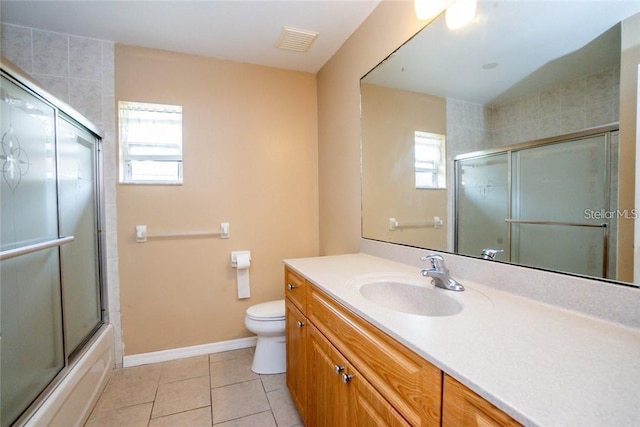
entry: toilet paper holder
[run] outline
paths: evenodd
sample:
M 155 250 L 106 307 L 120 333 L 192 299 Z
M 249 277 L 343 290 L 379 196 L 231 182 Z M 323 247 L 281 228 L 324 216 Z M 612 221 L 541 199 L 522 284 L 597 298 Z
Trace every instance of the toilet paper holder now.
M 242 254 L 243 256 L 244 254 L 248 255 L 250 262 L 251 258 L 250 251 L 232 251 L 231 254 L 231 267 L 233 268 L 237 268 L 238 263 L 237 262 L 237 256 Z

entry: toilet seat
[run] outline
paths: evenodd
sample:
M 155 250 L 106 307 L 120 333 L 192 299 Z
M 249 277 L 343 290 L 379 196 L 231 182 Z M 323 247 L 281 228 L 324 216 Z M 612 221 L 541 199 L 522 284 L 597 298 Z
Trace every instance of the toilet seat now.
M 281 300 L 271 301 L 254 305 L 248 308 L 246 312 L 247 318 L 258 321 L 277 321 L 285 319 L 285 304 L 284 299 Z

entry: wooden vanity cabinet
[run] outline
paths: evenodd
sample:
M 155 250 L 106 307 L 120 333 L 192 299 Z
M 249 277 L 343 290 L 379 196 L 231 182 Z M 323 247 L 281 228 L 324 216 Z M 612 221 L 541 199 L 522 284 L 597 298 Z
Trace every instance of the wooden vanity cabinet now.
M 440 424 L 442 377 L 441 371 L 345 308 L 307 282 L 294 271 L 285 268 L 287 372 L 287 384 L 293 399 L 307 427 L 350 425 L 433 426 Z M 336 366 L 345 368 L 335 373 Z M 342 373 L 347 375 L 344 385 Z
M 287 372 L 287 385 L 306 427 L 373 426 L 476 426 L 480 427 L 501 426 L 519 426 L 517 422 L 472 391 L 343 306 L 313 286 L 292 270 L 285 269 Z
M 445 374 L 443 396 L 443 426 L 495 427 L 504 427 L 521 426 L 516 421 L 474 392 L 450 376 Z

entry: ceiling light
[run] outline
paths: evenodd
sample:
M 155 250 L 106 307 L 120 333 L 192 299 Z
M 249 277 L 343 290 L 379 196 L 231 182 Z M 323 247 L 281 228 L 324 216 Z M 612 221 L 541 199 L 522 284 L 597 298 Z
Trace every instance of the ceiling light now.
M 284 26 L 276 43 L 276 47 L 278 48 L 300 52 L 306 52 L 310 47 L 317 37 L 319 33 L 311 31 L 297 29 Z
M 438 15 L 444 9 L 445 5 L 445 0 L 414 0 L 414 6 L 416 15 L 418 19 L 423 20 L 429 19 L 434 17 Z
M 458 29 L 463 27 L 471 21 L 475 16 L 477 5 L 477 0 L 458 0 L 448 7 L 445 17 L 448 29 Z

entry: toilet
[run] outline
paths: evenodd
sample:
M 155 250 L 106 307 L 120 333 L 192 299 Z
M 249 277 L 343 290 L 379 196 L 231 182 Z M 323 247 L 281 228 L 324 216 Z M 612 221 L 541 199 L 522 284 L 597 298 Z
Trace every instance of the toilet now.
M 273 374 L 284 373 L 286 369 L 285 326 L 285 302 L 282 298 L 281 300 L 271 301 L 254 305 L 247 309 L 245 319 L 245 325 L 248 330 L 256 334 L 258 337 L 251 369 L 254 372 L 260 374 Z

